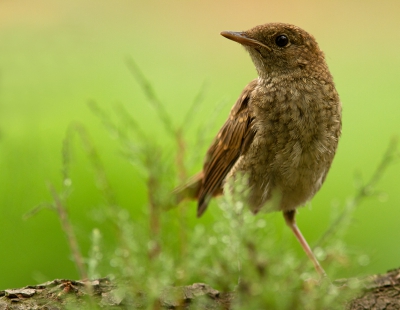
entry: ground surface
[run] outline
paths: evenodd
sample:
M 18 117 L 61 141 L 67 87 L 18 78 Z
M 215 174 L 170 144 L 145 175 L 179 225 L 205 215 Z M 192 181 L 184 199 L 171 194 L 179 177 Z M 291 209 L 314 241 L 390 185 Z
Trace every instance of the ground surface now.
M 134 297 L 127 294 L 126 288 L 122 285 L 114 283 L 106 278 L 88 281 L 56 280 L 33 286 L 28 286 L 23 288 L 0 291 L 0 310 L 17 310 L 33 309 L 37 310 L 80 309 L 86 309 L 91 305 L 96 305 L 104 309 L 130 309 L 141 308 L 146 301 L 146 296 L 139 294 Z M 190 286 L 165 288 L 160 299 L 154 305 L 153 309 L 230 309 L 231 302 L 234 298 L 234 292 L 222 293 L 202 283 L 196 283 Z M 362 294 L 342 307 L 353 310 L 364 310 L 368 309 L 383 310 L 400 309 L 400 268 L 381 275 L 373 276 L 360 280 L 365 288 Z M 339 285 L 346 285 L 346 280 Z

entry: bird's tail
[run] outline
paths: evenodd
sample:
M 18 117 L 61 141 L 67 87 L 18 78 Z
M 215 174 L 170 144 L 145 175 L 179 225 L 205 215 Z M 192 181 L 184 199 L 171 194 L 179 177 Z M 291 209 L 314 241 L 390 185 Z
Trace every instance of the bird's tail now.
M 202 182 L 203 177 L 203 173 L 201 172 L 191 177 L 186 183 L 179 186 L 174 189 L 173 192 L 174 199 L 177 205 L 178 204 L 185 200 L 197 200 L 198 198 Z

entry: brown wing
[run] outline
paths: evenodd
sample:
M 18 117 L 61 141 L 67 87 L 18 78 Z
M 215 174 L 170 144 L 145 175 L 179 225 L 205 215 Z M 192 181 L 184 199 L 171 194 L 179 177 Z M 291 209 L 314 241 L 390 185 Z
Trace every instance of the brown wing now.
M 222 191 L 222 184 L 226 176 L 240 156 L 246 152 L 253 139 L 255 134 L 255 130 L 252 125 L 254 118 L 253 114 L 248 104 L 249 102 L 251 93 L 257 85 L 257 80 L 254 80 L 246 86 L 236 103 L 231 110 L 230 115 L 228 119 L 221 129 L 207 153 L 206 159 L 203 168 L 202 180 L 198 194 L 198 208 L 197 215 L 201 216 L 206 209 L 211 197 L 223 192 Z

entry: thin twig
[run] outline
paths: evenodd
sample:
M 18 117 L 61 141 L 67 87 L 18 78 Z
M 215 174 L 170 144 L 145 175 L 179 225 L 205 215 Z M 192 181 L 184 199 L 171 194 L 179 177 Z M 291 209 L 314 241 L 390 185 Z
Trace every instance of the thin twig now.
M 115 136 L 116 134 L 119 139 L 127 139 L 126 134 L 122 131 L 120 129 L 116 124 L 117 123 L 113 122 L 110 116 L 110 113 L 108 113 L 99 107 L 99 106 L 94 100 L 90 100 L 87 104 L 90 109 L 100 120 L 103 124 L 105 128 L 109 131 L 111 135 Z
M 172 121 L 166 110 L 164 106 L 161 102 L 157 97 L 153 88 L 150 82 L 149 82 L 131 57 L 129 57 L 126 62 L 128 68 L 134 77 L 141 87 L 148 100 L 153 107 L 157 113 L 159 118 L 164 126 L 167 132 L 172 136 L 174 136 L 176 131 L 172 123 Z
M 53 205 L 49 203 L 40 203 L 40 204 L 36 206 L 32 209 L 27 212 L 23 215 L 23 219 L 26 220 L 34 216 L 40 212 L 42 210 L 46 208 L 48 209 L 52 209 L 53 207 Z
M 106 175 L 105 170 L 99 155 L 96 149 L 91 142 L 89 135 L 85 128 L 79 123 L 73 123 L 69 128 L 66 139 L 64 141 L 64 146 L 63 151 L 64 161 L 63 166 L 66 167 L 69 165 L 68 159 L 70 151 L 69 148 L 70 140 L 72 139 L 72 135 L 75 131 L 79 135 L 84 149 L 94 169 L 96 176 L 96 180 L 99 187 L 105 198 L 108 205 L 112 207 L 117 205 L 116 199 L 113 191 Z M 65 172 L 64 179 L 68 178 L 68 174 Z M 66 171 L 65 167 L 63 171 Z
M 62 228 L 67 237 L 67 240 L 71 251 L 74 258 L 75 263 L 81 279 L 87 279 L 87 273 L 86 269 L 84 265 L 83 258 L 79 248 L 78 243 L 67 213 L 66 209 L 61 201 L 61 200 L 53 185 L 49 185 L 49 190 L 50 190 L 54 200 L 54 205 L 59 217 Z
M 390 142 L 388 147 L 381 160 L 381 161 L 374 172 L 369 181 L 359 188 L 354 198 L 349 201 L 344 209 L 330 225 L 329 227 L 316 243 L 314 246 L 314 248 L 321 246 L 327 239 L 337 231 L 341 223 L 345 221 L 345 220 L 354 209 L 358 205 L 360 204 L 362 200 L 375 194 L 375 188 L 376 184 L 380 181 L 387 169 L 393 162 L 395 160 L 397 153 L 397 146 L 398 142 L 396 137 L 393 137 Z
M 176 163 L 179 183 L 183 183 L 186 181 L 187 177 L 187 173 L 185 164 L 186 150 L 186 141 L 184 137 L 184 130 L 185 129 L 181 128 L 176 132 L 176 142 L 177 146 L 176 159 Z
M 193 123 L 192 121 L 193 117 L 197 115 L 197 113 L 196 113 L 204 99 L 205 90 L 206 90 L 205 84 L 204 82 L 201 86 L 199 91 L 193 100 L 184 118 L 180 127 L 181 129 L 186 130 Z
M 225 107 L 228 102 L 227 100 L 223 100 L 218 102 L 213 112 L 209 114 L 207 118 L 199 127 L 195 140 L 196 142 L 195 146 L 197 150 L 202 150 L 206 143 L 210 143 L 208 139 L 211 131 L 215 130 L 215 123 L 217 118 L 220 114 L 221 110 Z M 201 156 L 205 155 L 200 152 L 192 152 L 191 158 L 189 160 L 189 166 L 193 166 L 193 164 L 197 163 L 202 160 Z
M 116 112 L 120 118 L 132 131 L 139 138 L 142 143 L 147 142 L 148 142 L 148 138 L 139 125 L 129 112 L 126 109 L 122 104 L 120 104 L 116 106 L 115 107 Z

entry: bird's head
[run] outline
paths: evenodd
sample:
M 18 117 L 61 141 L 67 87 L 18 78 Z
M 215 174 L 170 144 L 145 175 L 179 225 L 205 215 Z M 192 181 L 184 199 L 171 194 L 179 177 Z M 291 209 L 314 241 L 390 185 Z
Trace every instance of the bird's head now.
M 319 48 L 317 43 L 313 36 L 296 26 L 282 23 L 267 23 L 269 24 L 260 25 L 246 31 L 240 32 L 224 31 L 220 34 L 229 39 L 237 42 L 244 46 L 249 53 L 258 72 L 260 77 L 265 78 L 285 74 L 289 74 L 306 70 L 310 71 L 322 69 L 325 71 L 326 66 L 323 53 Z

